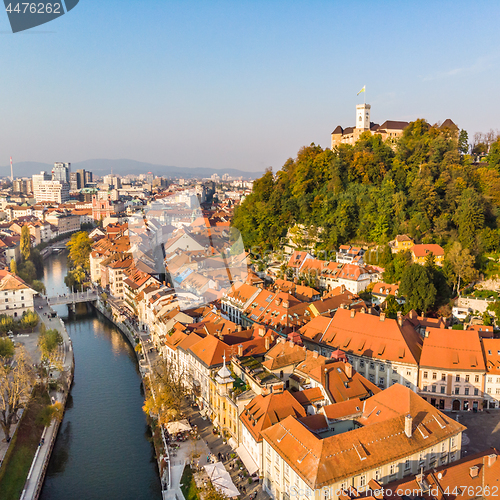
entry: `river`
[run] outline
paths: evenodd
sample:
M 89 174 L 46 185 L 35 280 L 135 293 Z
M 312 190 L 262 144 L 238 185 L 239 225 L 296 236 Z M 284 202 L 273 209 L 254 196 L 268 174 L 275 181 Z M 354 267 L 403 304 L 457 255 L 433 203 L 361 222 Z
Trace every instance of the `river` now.
M 76 314 L 69 317 L 66 305 L 55 308 L 65 322 L 67 330 L 72 340 L 75 360 L 75 376 L 64 417 L 49 465 L 41 496 L 41 500 L 152 500 L 161 498 L 161 490 L 153 444 L 149 441 L 150 434 L 142 408 L 143 400 L 141 381 L 134 352 L 117 328 L 104 318 L 99 316 L 84 304 L 80 304 Z M 49 257 L 45 261 L 44 281 L 49 295 L 67 292 L 63 279 L 66 274 L 66 253 Z

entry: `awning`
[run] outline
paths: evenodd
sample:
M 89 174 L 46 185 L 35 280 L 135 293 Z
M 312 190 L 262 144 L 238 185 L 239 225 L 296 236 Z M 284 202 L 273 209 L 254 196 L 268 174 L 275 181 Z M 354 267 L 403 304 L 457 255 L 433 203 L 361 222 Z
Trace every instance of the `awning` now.
M 235 497 L 240 495 L 239 491 L 236 487 L 231 479 L 231 477 L 221 462 L 218 462 L 214 464 L 208 464 L 204 466 L 205 469 L 209 478 L 216 490 L 217 490 L 224 495 L 229 498 Z
M 250 475 L 251 475 L 258 471 L 259 467 L 255 462 L 248 451 L 247 450 L 243 445 L 240 445 L 236 450 L 240 458 L 247 469 Z
M 237 447 L 237 443 L 233 437 L 232 437 L 228 440 L 228 443 L 231 447 L 234 451 Z
M 171 434 L 177 434 L 175 433 L 181 432 L 188 431 L 192 429 L 187 419 L 183 419 L 183 420 L 172 422 L 167 423 L 166 427 L 167 427 L 168 432 Z

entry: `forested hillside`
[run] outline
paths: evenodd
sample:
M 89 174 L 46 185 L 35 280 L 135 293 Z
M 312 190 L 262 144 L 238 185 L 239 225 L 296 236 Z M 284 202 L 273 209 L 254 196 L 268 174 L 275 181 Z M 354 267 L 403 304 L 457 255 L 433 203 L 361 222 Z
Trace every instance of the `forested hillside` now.
M 281 239 L 294 224 L 303 224 L 319 237 L 318 249 L 330 250 L 349 242 L 385 244 L 398 234 L 408 234 L 419 242 L 440 244 L 448 248 L 456 241 L 475 255 L 479 267 L 481 254 L 498 250 L 500 240 L 498 217 L 500 202 L 500 138 L 492 144 L 486 161 L 475 165 L 468 154 L 467 134 L 463 131 L 458 134 L 449 129 L 431 126 L 424 120 L 418 120 L 409 124 L 394 150 L 381 140 L 381 136 L 365 133 L 355 145 L 342 145 L 334 151 L 314 145 L 302 148 L 295 159 L 288 159 L 275 176 L 270 170 L 255 182 L 253 191 L 236 210 L 233 223 L 241 232 L 247 247 L 278 248 Z

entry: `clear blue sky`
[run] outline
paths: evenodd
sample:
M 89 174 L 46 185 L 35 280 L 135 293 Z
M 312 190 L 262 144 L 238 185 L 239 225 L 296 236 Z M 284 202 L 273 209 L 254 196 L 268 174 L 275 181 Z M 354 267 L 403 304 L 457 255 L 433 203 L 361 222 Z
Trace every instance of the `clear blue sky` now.
M 426 119 L 433 123 L 450 118 L 472 136 L 474 132 L 500 128 L 498 91 L 500 55 L 498 29 L 500 10 L 499 1 L 303 1 L 250 1 L 82 0 L 72 11 L 54 21 L 26 32 L 11 35 L 6 12 L 0 13 L 1 109 L 0 165 L 6 165 L 11 154 L 15 161 L 78 161 L 94 158 L 125 158 L 183 167 L 237 168 L 254 172 L 271 166 L 276 170 L 302 146 L 314 142 L 326 148 L 335 125 L 354 126 L 355 106 L 364 97 L 355 95 L 366 84 L 366 101 L 372 105 L 372 121 Z

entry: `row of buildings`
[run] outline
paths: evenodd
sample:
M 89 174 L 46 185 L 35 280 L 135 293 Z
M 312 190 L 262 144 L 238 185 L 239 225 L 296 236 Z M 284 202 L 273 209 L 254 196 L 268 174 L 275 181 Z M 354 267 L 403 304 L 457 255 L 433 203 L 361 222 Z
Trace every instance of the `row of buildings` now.
M 440 467 L 452 467 L 460 459 L 463 427 L 440 410 L 497 408 L 498 404 L 495 354 L 500 348 L 487 330 L 451 331 L 444 320 L 424 319 L 413 312 L 393 320 L 365 305 L 356 292 L 337 280 L 323 297 L 316 289 L 283 279 L 268 285 L 263 277 L 249 270 L 245 252 L 232 252 L 222 236 L 231 216 L 230 211 L 179 214 L 177 209 L 168 214 L 156 207 L 154 213 L 125 225 L 111 225 L 95 237 L 91 259 L 91 277 L 109 292 L 111 308 L 117 320 L 136 322 L 139 328 L 148 331 L 159 352 L 185 382 L 194 401 L 237 451 L 250 472 L 258 472 L 268 493 L 279 499 L 291 496 L 329 498 L 358 498 L 369 487 L 424 480 L 426 473 Z M 496 451 L 482 456 L 490 475 L 496 472 Z M 304 260 L 295 256 L 289 263 L 303 270 Z M 334 263 L 349 268 L 361 265 Z

